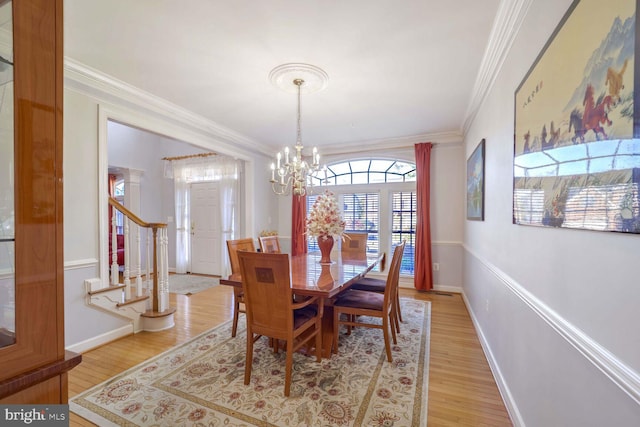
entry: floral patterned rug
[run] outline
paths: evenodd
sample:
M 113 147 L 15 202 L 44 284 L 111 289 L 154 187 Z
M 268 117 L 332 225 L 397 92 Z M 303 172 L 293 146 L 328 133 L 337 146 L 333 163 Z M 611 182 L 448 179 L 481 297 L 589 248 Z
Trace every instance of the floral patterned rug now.
M 382 333 L 379 329 L 355 328 L 349 337 L 341 331 L 338 354 L 317 364 L 315 358 L 295 353 L 290 398 L 284 396 L 285 353 L 274 354 L 265 337 L 259 338 L 254 347 L 254 360 L 250 386 L 243 385 L 246 342 L 245 328 L 242 315 L 237 338 L 231 338 L 231 321 L 227 322 L 76 396 L 70 400 L 70 410 L 100 426 L 392 426 L 426 426 L 430 323 L 430 302 L 401 299 L 403 319 L 397 345 L 392 345 L 393 363 L 386 362 Z

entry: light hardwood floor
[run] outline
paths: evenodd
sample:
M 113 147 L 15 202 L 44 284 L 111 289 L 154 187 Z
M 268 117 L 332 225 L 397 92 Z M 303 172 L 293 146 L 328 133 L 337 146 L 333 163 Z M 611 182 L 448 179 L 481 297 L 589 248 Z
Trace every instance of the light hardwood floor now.
M 428 401 L 428 426 L 507 426 L 512 425 L 479 342 L 469 315 L 459 294 L 443 295 L 436 293 L 425 293 L 401 288 L 401 296 L 431 301 L 431 333 Z M 223 285 L 189 296 L 171 294 L 171 305 L 177 307 L 176 326 L 170 330 L 153 333 L 144 332 L 126 337 L 84 353 L 82 363 L 69 373 L 69 394 L 70 398 L 95 385 L 147 359 L 189 339 L 232 318 L 232 289 Z M 70 419 L 70 426 L 94 426 L 90 422 L 72 413 Z

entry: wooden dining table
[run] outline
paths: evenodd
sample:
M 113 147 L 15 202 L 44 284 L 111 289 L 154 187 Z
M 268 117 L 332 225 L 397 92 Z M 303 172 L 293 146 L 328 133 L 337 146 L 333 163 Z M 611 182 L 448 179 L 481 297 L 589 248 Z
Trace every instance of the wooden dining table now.
M 330 358 L 333 342 L 333 313 L 332 300 L 338 295 L 379 265 L 380 271 L 384 269 L 385 254 L 369 254 L 331 253 L 332 262 L 328 264 L 320 264 L 321 256 L 319 252 L 311 252 L 311 253 L 290 257 L 291 279 L 291 286 L 295 295 L 306 296 L 321 296 L 324 300 L 324 310 L 322 327 L 323 345 L 322 353 L 325 358 Z M 242 288 L 242 275 L 235 273 L 224 279 L 220 279 L 220 284 Z

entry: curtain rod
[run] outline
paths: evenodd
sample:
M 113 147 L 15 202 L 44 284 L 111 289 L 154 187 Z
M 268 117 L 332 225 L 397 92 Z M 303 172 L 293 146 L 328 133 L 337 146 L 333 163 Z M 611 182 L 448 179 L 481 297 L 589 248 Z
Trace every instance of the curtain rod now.
M 193 158 L 214 156 L 218 154 L 214 152 L 210 152 L 208 153 L 201 153 L 197 154 L 180 156 L 172 157 L 165 157 L 161 159 L 170 161 L 186 159 Z

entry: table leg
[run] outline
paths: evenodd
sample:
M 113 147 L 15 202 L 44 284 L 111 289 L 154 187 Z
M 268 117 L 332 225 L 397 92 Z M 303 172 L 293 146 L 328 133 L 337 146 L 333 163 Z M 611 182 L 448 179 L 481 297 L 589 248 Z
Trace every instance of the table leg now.
M 333 307 L 325 304 L 322 322 L 322 354 L 323 358 L 329 358 L 331 357 L 333 342 L 333 316 L 334 314 Z

